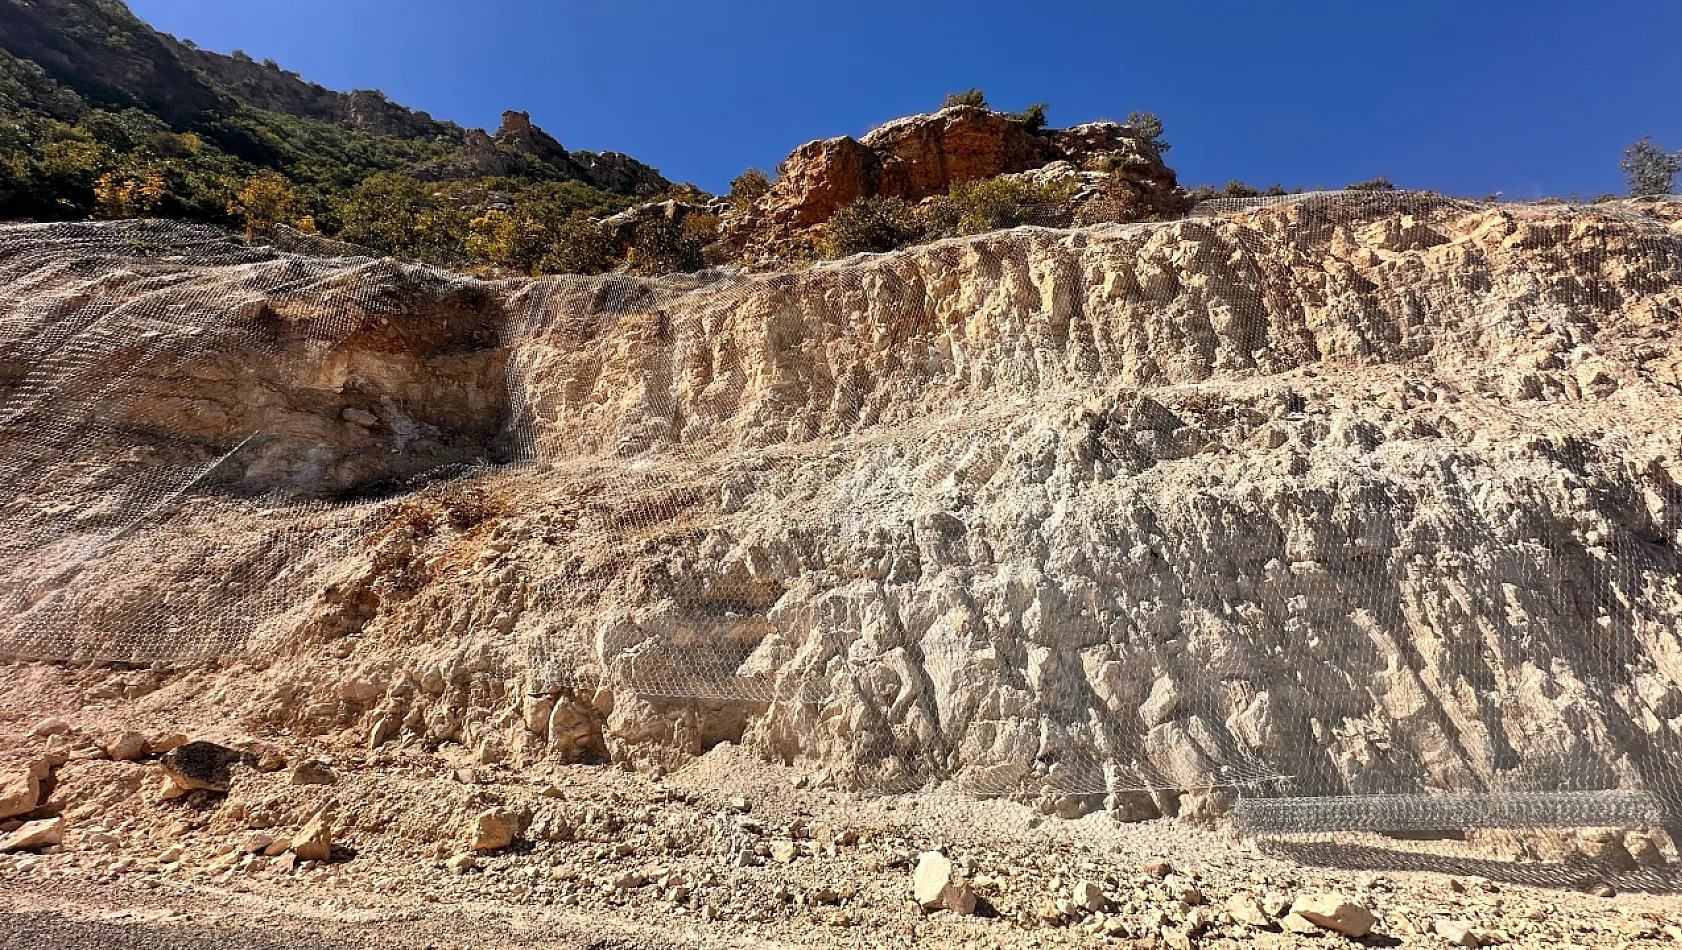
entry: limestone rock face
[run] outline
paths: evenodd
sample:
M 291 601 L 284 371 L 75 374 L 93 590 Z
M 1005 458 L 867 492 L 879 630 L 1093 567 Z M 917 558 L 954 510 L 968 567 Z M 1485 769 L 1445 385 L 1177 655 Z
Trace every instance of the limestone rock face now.
M 954 184 L 1033 170 L 1061 160 L 1139 196 L 1120 220 L 1138 220 L 1179 211 L 1183 206 L 1172 170 L 1165 165 L 1154 146 L 1126 126 L 1103 122 L 1043 133 L 1032 131 L 1018 117 L 971 106 L 956 106 L 932 114 L 907 117 L 876 128 L 860 141 L 846 136 L 804 144 L 789 155 L 774 186 L 750 208 L 736 209 L 725 218 L 723 244 L 747 263 L 764 263 L 801 252 L 812 232 L 846 206 L 864 197 L 892 197 L 913 203 L 948 192 Z
M 1171 222 L 1003 232 L 771 275 L 474 282 L 429 270 L 196 243 L 197 263 L 124 250 L 159 239 L 146 223 L 0 227 L 1 381 L 10 402 L 0 592 L 30 592 L 0 616 L 0 642 L 19 655 L 92 656 L 119 647 L 141 661 L 258 651 L 275 658 L 269 692 L 241 700 L 240 720 L 322 736 L 400 723 L 399 741 L 454 742 L 481 755 L 666 765 L 728 742 L 825 774 L 833 788 L 909 790 L 946 782 L 1079 815 L 1107 800 L 1129 816 L 1218 817 L 1235 782 L 1289 775 L 1306 794 L 1677 786 L 1682 550 L 1682 350 L 1682 227 L 1663 205 L 1496 206 L 1406 194 L 1315 198 Z M 77 351 L 98 390 L 55 390 L 40 358 L 71 303 L 84 320 L 114 312 L 111 351 Z M 430 462 L 522 462 L 410 483 Z M 166 509 L 129 483 L 184 486 Z M 136 340 L 156 355 L 118 374 Z M 68 554 L 98 548 L 66 583 Z M 354 406 L 379 418 L 371 429 L 344 420 Z M 165 318 L 212 313 L 212 330 Z M 73 427 L 96 409 L 110 430 Z

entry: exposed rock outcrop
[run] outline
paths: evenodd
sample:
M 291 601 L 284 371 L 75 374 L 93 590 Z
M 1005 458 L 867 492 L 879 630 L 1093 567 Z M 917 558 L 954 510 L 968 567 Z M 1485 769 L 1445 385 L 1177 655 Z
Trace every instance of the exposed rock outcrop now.
M 462 132 L 463 151 L 452 160 L 430 163 L 414 170 L 415 176 L 428 180 L 525 176 L 577 181 L 616 193 L 646 197 L 660 194 L 672 186 L 658 171 L 630 157 L 616 152 L 568 151 L 556 139 L 531 122 L 527 112 L 504 112 L 502 123 L 494 137 L 477 128 Z
M 812 232 L 849 204 L 866 197 L 892 197 L 912 202 L 947 193 L 954 184 L 1032 170 L 1062 160 L 1137 197 L 1116 220 L 1145 220 L 1173 215 L 1187 207 L 1173 173 L 1150 142 L 1126 126 L 1103 121 L 1063 130 L 1035 131 L 1019 117 L 972 106 L 953 106 L 937 113 L 903 118 L 879 127 L 860 140 L 844 137 L 806 143 L 788 157 L 770 191 L 748 208 L 736 209 L 725 220 L 724 246 L 749 263 L 765 264 L 807 253 Z
M 482 763 L 552 755 L 660 765 L 728 740 L 814 768 L 840 787 L 895 790 L 946 781 L 1080 815 L 1106 794 L 1134 815 L 1218 816 L 1236 783 L 1290 776 L 1305 793 L 1677 786 L 1682 526 L 1682 395 L 1676 387 L 1682 228 L 1668 206 L 1511 207 L 1405 195 L 1314 198 L 1213 217 L 1072 231 L 1021 229 L 772 276 L 462 282 L 429 271 L 287 258 L 200 265 L 116 256 L 72 271 L 53 256 L 114 226 L 12 231 L 10 293 L 13 331 L 57 318 L 43 302 L 73 285 L 82 311 L 160 312 L 134 302 L 185 285 L 222 300 L 229 275 L 309 275 L 316 308 L 349 283 L 405 289 L 370 348 L 267 335 L 264 350 L 206 345 L 231 365 L 274 347 L 418 367 L 417 341 L 453 340 L 451 357 L 508 366 L 493 423 L 509 456 L 533 463 L 334 510 L 184 489 L 166 514 L 108 524 L 74 584 L 45 584 L 65 559 L 8 547 L 6 590 L 53 591 L 6 613 L 0 643 L 76 655 L 118 644 L 204 653 L 206 630 L 239 630 L 227 650 L 265 643 L 270 687 L 242 704 L 241 720 L 304 735 L 381 734 L 385 742 L 461 743 Z M 90 542 L 61 512 L 99 510 L 111 485 L 178 448 L 140 427 L 143 458 L 70 454 L 8 490 L 3 514 L 17 535 Z M 202 377 L 143 370 L 105 411 L 145 402 L 145 380 L 176 394 Z M 201 598 L 210 550 L 221 574 L 259 580 L 272 614 L 230 587 Z M 361 443 L 332 434 L 314 447 L 323 479 L 359 457 Z M 339 421 L 352 393 L 319 384 L 288 400 Z M 455 404 L 483 380 L 466 373 L 433 375 L 426 399 Z M 237 387 L 206 385 L 201 414 L 254 412 Z M 50 432 L 47 416 L 24 414 L 7 434 Z M 18 392 L 32 369 L 14 356 L 0 374 Z M 239 624 L 183 623 L 233 603 Z M 227 425 L 194 437 L 221 451 L 240 429 Z M 444 304 L 471 292 L 497 303 L 468 313 Z M 234 484 L 262 473 L 237 455 L 224 473 Z M 144 266 L 156 287 L 117 276 Z M 359 316 L 344 339 L 374 332 Z

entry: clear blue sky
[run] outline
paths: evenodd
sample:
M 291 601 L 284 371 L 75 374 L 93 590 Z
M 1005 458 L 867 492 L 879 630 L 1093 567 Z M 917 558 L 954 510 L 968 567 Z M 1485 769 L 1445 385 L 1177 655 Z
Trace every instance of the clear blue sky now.
M 1669 149 L 1682 149 L 1682 0 L 1304 0 L 1300 2 L 987 0 L 861 2 L 692 0 L 130 0 L 131 9 L 156 27 L 214 50 L 270 57 L 331 89 L 379 88 L 398 102 L 465 125 L 495 127 L 503 109 L 522 109 L 567 147 L 624 152 L 715 192 L 747 165 L 771 168 L 794 147 L 811 139 L 862 132 L 893 117 L 936 108 L 944 92 L 980 85 L 997 109 L 1048 101 L 1054 126 L 1155 110 L 1174 146 L 1168 158 L 1187 185 L 1242 178 L 1256 185 L 1337 186 L 1385 173 L 1401 186 L 1523 198 L 1622 191 L 1617 164 L 1622 146 L 1647 134 Z

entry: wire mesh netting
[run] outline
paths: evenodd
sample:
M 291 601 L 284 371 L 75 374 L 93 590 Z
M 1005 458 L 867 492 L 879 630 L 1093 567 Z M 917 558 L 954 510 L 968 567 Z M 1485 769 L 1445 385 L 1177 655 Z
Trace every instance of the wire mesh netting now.
M 1682 720 L 1678 359 L 1672 342 L 1682 304 L 1682 236 L 1650 207 L 1494 207 L 1418 194 L 1332 194 L 1205 203 L 1189 220 L 1066 231 L 1029 228 L 773 274 L 475 280 L 334 250 L 318 256 L 245 245 L 213 230 L 159 222 L 13 226 L 0 230 L 0 653 L 52 660 L 174 661 L 273 651 L 356 611 L 342 600 L 348 562 L 378 555 L 419 499 L 472 494 L 525 521 L 497 551 L 505 594 L 495 616 L 436 620 L 438 630 L 492 635 L 549 687 L 603 685 L 661 704 L 742 709 L 748 739 L 863 791 L 1090 798 L 1123 815 L 1219 812 L 1252 833 L 1674 823 Z

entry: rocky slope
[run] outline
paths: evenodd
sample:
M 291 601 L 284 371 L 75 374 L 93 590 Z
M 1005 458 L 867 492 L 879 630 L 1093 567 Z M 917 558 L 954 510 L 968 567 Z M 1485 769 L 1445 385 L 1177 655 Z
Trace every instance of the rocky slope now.
M 725 740 L 818 773 L 833 787 L 896 791 L 945 782 L 1075 815 L 1106 802 L 1117 818 L 1219 815 L 1236 787 L 1321 794 L 1641 787 L 1672 793 L 1682 705 L 1679 447 L 1682 242 L 1675 205 L 1493 207 L 1420 195 L 1314 198 L 1161 224 L 1005 232 L 778 274 L 647 281 L 618 277 L 482 283 L 381 261 L 293 256 L 155 224 L 9 227 L 1 240 L 7 601 L 0 638 L 12 655 L 154 662 L 215 654 L 262 658 L 261 686 L 218 699 L 245 729 L 430 747 L 458 743 L 486 761 L 615 761 L 668 768 Z

